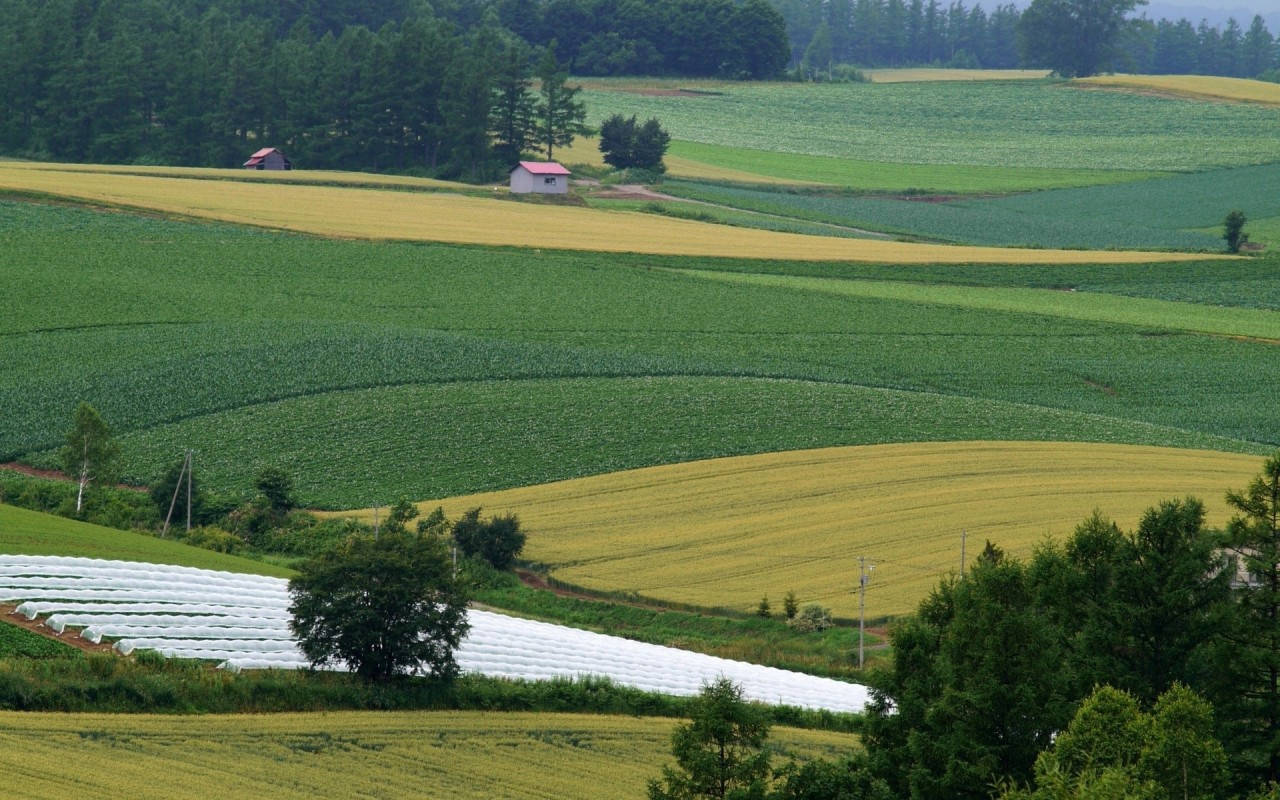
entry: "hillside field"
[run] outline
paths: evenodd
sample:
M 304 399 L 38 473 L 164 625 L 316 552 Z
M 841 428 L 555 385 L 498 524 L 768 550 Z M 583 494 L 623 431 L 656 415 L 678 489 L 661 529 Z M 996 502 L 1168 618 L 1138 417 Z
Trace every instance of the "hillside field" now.
M 940 442 L 794 451 L 664 466 L 438 501 L 452 518 L 478 505 L 488 514 L 515 512 L 530 533 L 524 556 L 543 565 L 558 579 L 595 590 L 626 592 L 677 603 L 751 611 L 763 594 L 776 601 L 793 589 L 802 602 L 820 602 L 842 617 L 857 616 L 857 557 L 865 556 L 877 565 L 866 608 L 872 618 L 908 614 L 946 574 L 959 570 L 962 531 L 967 531 L 970 562 L 988 540 L 1023 558 L 1050 536 L 1061 542 L 1095 509 L 1131 530 L 1144 510 L 1164 499 L 1196 495 L 1206 503 L 1210 525 L 1223 525 L 1229 517 L 1223 494 L 1245 487 L 1261 465 L 1258 457 L 1205 451 L 1094 444 L 1026 442 Z M 434 500 L 420 504 L 425 513 L 438 503 Z
M 0 713 L 0 768 L 6 776 L 5 795 L 18 799 L 68 795 L 167 798 L 189 794 L 193 786 L 216 787 L 223 796 L 295 798 L 436 796 L 465 799 L 593 797 L 607 780 L 610 796 L 641 797 L 646 783 L 670 760 L 670 736 L 676 720 L 563 714 L 455 712 L 342 712 L 293 714 L 180 716 Z M 856 742 L 848 735 L 774 727 L 769 741 L 775 749 L 774 763 L 780 766 L 788 758 L 839 758 Z
M 1267 258 L 1132 266 L 1030 267 L 920 267 L 638 256 L 344 241 L 14 202 L 0 204 L 0 290 L 13 304 L 0 323 L 6 358 L 0 365 L 0 399 L 8 424 L 0 428 L 0 456 L 52 467 L 70 412 L 82 398 L 103 412 L 124 449 L 126 478 L 147 484 L 190 446 L 206 487 L 241 496 L 258 468 L 274 462 L 293 473 L 305 504 L 338 509 L 487 491 L 648 466 L 734 455 L 841 445 L 972 439 L 1098 441 L 1260 453 L 1280 443 L 1273 402 L 1277 393 L 1274 309 L 1280 308 L 1280 273 Z

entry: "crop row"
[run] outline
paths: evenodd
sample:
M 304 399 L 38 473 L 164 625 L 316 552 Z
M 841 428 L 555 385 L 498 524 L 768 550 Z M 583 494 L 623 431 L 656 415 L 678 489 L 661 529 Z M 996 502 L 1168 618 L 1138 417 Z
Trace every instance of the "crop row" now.
M 725 89 L 720 95 L 655 96 L 626 92 L 592 90 L 583 92 L 593 125 L 613 113 L 659 118 L 675 139 L 775 152 L 833 156 L 871 162 L 1180 171 L 1275 161 L 1277 136 L 1274 109 L 1257 106 L 1203 102 L 1120 93 L 1081 90 L 1065 84 L 1044 82 L 976 82 L 824 85 L 743 85 Z
M 871 228 L 954 242 L 1005 246 L 1114 248 L 1171 248 L 1214 251 L 1224 249 L 1220 234 L 1187 230 L 1218 225 L 1229 210 L 1242 209 L 1250 220 L 1280 215 L 1280 201 L 1273 190 L 1280 173 L 1280 164 L 1165 177 L 1108 186 L 1052 190 L 992 199 L 956 199 L 946 202 L 922 202 L 898 198 L 820 195 L 744 189 L 670 180 L 664 191 L 684 197 L 756 211 L 814 221 Z

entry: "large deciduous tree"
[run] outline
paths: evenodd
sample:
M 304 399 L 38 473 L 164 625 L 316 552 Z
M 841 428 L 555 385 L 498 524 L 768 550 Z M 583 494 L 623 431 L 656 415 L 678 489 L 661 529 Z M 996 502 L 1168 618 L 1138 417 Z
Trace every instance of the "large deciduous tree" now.
M 306 562 L 288 586 L 292 598 L 290 626 L 307 658 L 315 665 L 344 663 L 367 680 L 386 680 L 401 673 L 425 674 L 439 678 L 452 678 L 459 670 L 453 654 L 468 628 L 466 617 L 467 597 L 453 571 L 447 548 L 440 537 L 407 533 L 385 533 L 377 537 L 358 535 Z
M 1064 77 L 1082 77 L 1095 74 L 1111 65 L 1117 55 L 1117 43 L 1126 21 L 1126 15 L 1147 0 L 1033 0 L 1018 23 L 1018 39 L 1024 62 L 1029 65 L 1047 68 Z
M 60 452 L 64 473 L 74 477 L 78 484 L 76 503 L 76 513 L 82 510 L 86 489 L 93 483 L 109 482 L 115 478 L 119 454 L 119 447 L 113 440 L 108 426 L 93 406 L 86 402 L 81 402 L 74 411 L 72 428 L 67 432 L 65 444 Z

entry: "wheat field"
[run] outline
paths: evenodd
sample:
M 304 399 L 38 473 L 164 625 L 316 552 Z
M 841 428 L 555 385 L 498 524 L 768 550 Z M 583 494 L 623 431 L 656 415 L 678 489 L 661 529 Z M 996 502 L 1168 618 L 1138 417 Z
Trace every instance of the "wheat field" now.
M 349 712 L 190 716 L 24 713 L 0 712 L 0 770 L 4 775 L 5 798 L 92 797 L 165 798 L 199 796 L 292 798 L 337 797 L 401 798 L 428 797 L 467 799 L 641 797 L 647 780 L 658 777 L 663 764 L 670 763 L 670 737 L 677 720 L 572 714 L 453 712 Z M 840 757 L 856 745 L 850 735 L 774 727 L 769 741 L 783 754 L 774 758 L 779 766 L 787 758 Z
M 225 181 L 28 168 L 0 162 L 0 191 L 58 198 L 328 236 L 380 240 L 426 241 L 535 248 L 696 256 L 903 263 L 996 263 L 1021 264 L 1136 263 L 1205 259 L 1203 254 L 1120 251 L 1076 251 L 954 246 L 814 236 L 724 226 L 641 213 L 492 199 L 442 192 L 423 193 L 268 182 Z
M 1079 79 L 1073 82 L 1081 86 L 1125 89 L 1165 93 L 1196 98 L 1224 100 L 1272 105 L 1280 105 L 1280 84 L 1257 80 L 1227 77 L 1192 75 L 1105 75 Z
M 946 442 L 876 445 L 787 452 L 684 463 L 423 503 L 424 513 L 440 503 L 452 519 L 478 505 L 488 514 L 515 512 L 529 533 L 524 558 L 547 565 L 554 577 L 591 589 L 625 592 L 697 606 L 753 609 L 764 594 L 776 601 L 793 589 L 803 602 L 820 602 L 846 618 L 856 613 L 857 557 L 866 557 L 876 564 L 867 601 L 867 615 L 878 617 L 909 613 L 942 577 L 959 569 L 963 531 L 970 561 L 989 539 L 1014 556 L 1026 556 L 1049 536 L 1061 541 L 1096 508 L 1130 530 L 1145 509 L 1164 499 L 1193 495 L 1206 501 L 1210 524 L 1221 525 L 1229 518 L 1223 493 L 1244 487 L 1262 466 L 1258 456 L 1128 445 L 1034 442 Z

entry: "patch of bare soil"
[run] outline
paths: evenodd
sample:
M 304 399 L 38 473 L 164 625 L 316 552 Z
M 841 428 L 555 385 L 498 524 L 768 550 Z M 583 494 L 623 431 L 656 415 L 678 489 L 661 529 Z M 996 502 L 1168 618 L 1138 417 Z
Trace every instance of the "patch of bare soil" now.
M 33 633 L 62 643 L 89 653 L 115 653 L 110 643 L 95 644 L 81 637 L 76 633 L 69 630 L 60 636 L 38 620 L 29 620 L 23 615 L 16 612 L 16 605 L 0 605 L 0 612 L 6 622 L 25 629 Z
M 0 469 L 21 473 L 29 476 L 58 481 L 69 482 L 73 480 L 60 471 L 36 468 L 16 462 L 0 463 Z M 116 488 L 139 492 L 149 492 L 149 487 L 123 484 L 117 484 Z
M 624 89 L 622 91 L 648 96 L 675 97 L 690 97 L 694 98 L 719 95 L 719 92 L 705 91 L 693 91 L 682 89 L 642 88 Z
M 1117 394 L 1116 390 L 1112 386 L 1085 378 L 1084 381 L 1088 386 L 1099 390 L 1109 396 L 1116 396 Z

